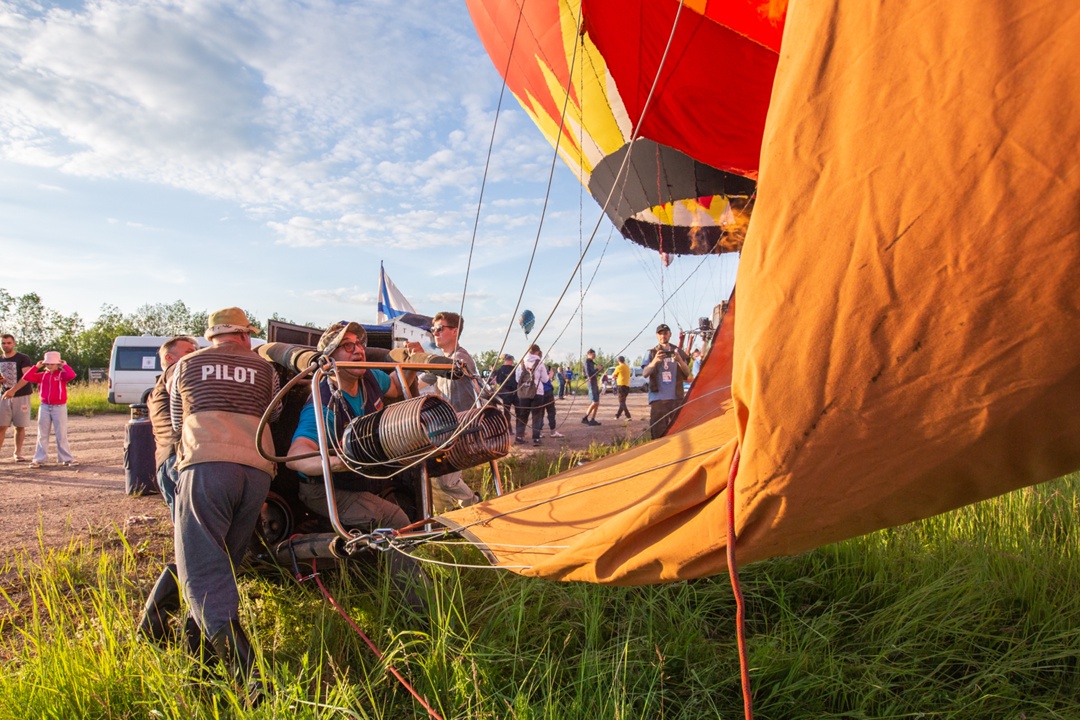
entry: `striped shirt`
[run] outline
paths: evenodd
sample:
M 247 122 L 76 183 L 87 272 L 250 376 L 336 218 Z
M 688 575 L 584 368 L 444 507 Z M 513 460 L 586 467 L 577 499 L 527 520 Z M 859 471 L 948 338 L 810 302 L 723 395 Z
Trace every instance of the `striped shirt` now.
M 233 343 L 224 343 L 184 356 L 176 365 L 170 389 L 170 411 L 173 428 L 181 434 L 177 452 L 177 469 L 203 462 L 236 462 L 272 472 L 272 464 L 259 454 L 254 440 L 259 421 L 279 389 L 278 374 L 271 364 L 246 347 Z M 273 456 L 273 445 L 269 430 L 264 430 L 262 444 L 265 453 Z M 272 413 L 270 419 L 275 420 L 280 412 L 280 404 Z

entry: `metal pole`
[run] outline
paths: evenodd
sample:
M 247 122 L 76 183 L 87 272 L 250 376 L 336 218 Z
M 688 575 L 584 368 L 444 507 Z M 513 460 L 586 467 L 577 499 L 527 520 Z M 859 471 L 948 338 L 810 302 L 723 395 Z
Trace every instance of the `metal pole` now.
M 345 530 L 340 521 L 337 508 L 333 485 L 333 479 L 330 467 L 329 447 L 327 439 L 327 429 L 324 415 L 319 386 L 320 381 L 325 374 L 321 366 L 313 373 L 311 391 L 315 414 L 316 427 L 328 507 L 328 516 L 335 531 L 342 537 L 347 539 L 352 536 Z M 326 360 L 333 368 L 333 360 Z

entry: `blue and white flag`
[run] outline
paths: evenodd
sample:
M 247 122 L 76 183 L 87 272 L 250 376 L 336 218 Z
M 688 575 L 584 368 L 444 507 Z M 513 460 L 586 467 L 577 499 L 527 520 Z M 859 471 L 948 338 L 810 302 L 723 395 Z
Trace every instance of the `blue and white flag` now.
M 385 273 L 380 262 L 380 280 L 378 300 L 378 324 L 385 324 L 407 313 L 415 313 L 415 310 Z

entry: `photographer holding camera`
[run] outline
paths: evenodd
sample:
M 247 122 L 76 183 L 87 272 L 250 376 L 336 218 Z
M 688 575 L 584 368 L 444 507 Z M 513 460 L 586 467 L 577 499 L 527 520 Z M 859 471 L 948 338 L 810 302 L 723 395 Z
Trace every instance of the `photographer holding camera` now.
M 673 420 L 676 412 L 683 402 L 684 382 L 690 377 L 690 370 L 685 353 L 678 347 L 670 343 L 671 331 L 667 324 L 660 324 L 656 329 L 658 343 L 656 347 L 650 350 L 644 361 L 642 376 L 649 380 L 650 428 L 651 439 L 656 439 L 665 435 Z

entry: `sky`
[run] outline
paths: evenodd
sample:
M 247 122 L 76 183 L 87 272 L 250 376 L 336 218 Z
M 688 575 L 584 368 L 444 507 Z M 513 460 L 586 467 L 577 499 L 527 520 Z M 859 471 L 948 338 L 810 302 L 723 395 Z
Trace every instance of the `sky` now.
M 35 291 L 47 307 L 93 322 L 106 304 L 131 313 L 142 305 L 180 301 L 197 311 L 238 305 L 262 323 L 272 315 L 321 326 L 344 319 L 375 323 L 379 264 L 420 314 L 464 310 L 463 346 L 473 352 L 502 348 L 517 355 L 534 340 L 555 360 L 582 356 L 587 348 L 635 357 L 652 345 L 657 322 L 690 329 L 732 290 L 737 259 L 680 257 L 664 269 L 657 254 L 622 239 L 508 92 L 501 99 L 502 81 L 476 36 L 463 0 L 368 0 L 349 2 L 99 0 L 87 3 L 0 1 L 0 255 L 5 261 L 0 287 L 16 296 Z M 516 321 L 524 308 L 536 313 L 537 327 L 527 338 Z

